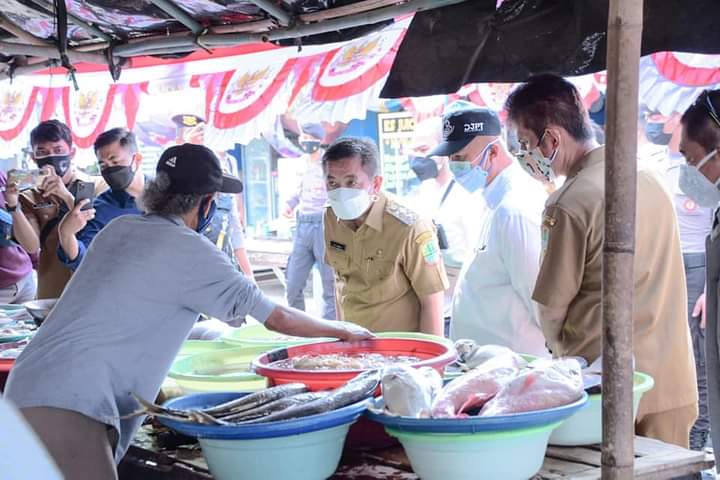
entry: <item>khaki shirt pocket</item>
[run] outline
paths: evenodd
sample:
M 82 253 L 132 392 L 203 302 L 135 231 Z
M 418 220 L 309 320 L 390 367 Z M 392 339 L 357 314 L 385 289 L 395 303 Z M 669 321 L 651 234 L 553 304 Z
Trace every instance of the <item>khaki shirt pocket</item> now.
M 369 294 L 371 303 L 381 303 L 387 301 L 400 295 L 402 288 L 397 274 L 401 274 L 394 261 L 378 259 L 368 259 L 366 262 L 366 279 L 369 286 Z
M 328 262 L 333 269 L 337 278 L 344 281 L 349 274 L 350 265 L 350 261 L 349 256 L 335 252 L 328 251 L 326 255 Z

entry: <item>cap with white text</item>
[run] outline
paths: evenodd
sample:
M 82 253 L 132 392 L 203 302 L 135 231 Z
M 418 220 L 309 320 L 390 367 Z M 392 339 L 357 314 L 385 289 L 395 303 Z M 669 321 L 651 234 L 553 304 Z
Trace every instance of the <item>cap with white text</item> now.
M 443 116 L 443 142 L 430 152 L 429 156 L 450 156 L 461 150 L 471 142 L 476 136 L 499 136 L 502 130 L 500 120 L 496 112 L 488 108 L 474 107 L 470 108 L 451 111 Z

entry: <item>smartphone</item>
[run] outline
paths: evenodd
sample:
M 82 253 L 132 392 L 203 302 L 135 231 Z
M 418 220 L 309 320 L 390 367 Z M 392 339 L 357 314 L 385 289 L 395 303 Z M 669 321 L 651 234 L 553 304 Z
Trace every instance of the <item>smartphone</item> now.
M 34 188 L 40 188 L 48 174 L 46 171 L 35 169 L 30 170 L 14 169 L 8 172 L 7 182 L 8 184 L 13 183 L 17 184 L 19 191 L 22 191 Z
M 93 203 L 95 196 L 95 185 L 93 182 L 89 182 L 79 181 L 77 184 L 77 190 L 75 196 L 75 205 L 77 205 L 83 200 L 90 200 L 87 204 L 83 206 L 81 210 L 84 211 L 93 208 Z

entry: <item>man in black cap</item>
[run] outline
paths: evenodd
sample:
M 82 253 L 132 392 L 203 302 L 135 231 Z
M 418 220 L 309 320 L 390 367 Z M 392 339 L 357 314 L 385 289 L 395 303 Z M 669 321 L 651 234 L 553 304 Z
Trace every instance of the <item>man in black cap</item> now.
M 290 335 L 314 337 L 335 337 L 350 341 L 370 338 L 371 334 L 365 329 L 343 322 L 319 320 L 295 309 L 276 305 L 236 269 L 224 254 L 199 233 L 215 212 L 215 198 L 220 192 L 237 193 L 242 189 L 241 180 L 224 174 L 214 153 L 203 146 L 186 144 L 168 148 L 159 159 L 156 180 L 150 181 L 141 199 L 146 214 L 119 217 L 95 237 L 72 281 L 34 339 L 16 361 L 4 395 L 16 404 L 43 442 L 66 478 L 117 478 L 115 463 L 121 460 L 143 418 L 122 419 L 138 407 L 131 393 L 149 399 L 154 398 L 184 340 L 201 312 L 223 320 L 249 314 L 269 328 Z
M 456 181 L 471 192 L 481 191 L 489 213 L 483 218 L 476 218 L 482 225 L 478 241 L 471 256 L 465 259 L 454 293 L 450 330 L 451 339 L 470 338 L 481 344 L 501 344 L 520 352 L 543 356 L 548 356 L 544 338 L 533 306 L 532 293 L 538 272 L 541 242 L 540 225 L 546 195 L 541 185 L 526 174 L 509 153 L 502 135 L 502 128 L 496 112 L 486 108 L 460 106 L 451 110 L 444 116 L 444 141 L 429 155 L 445 155 L 450 157 Z

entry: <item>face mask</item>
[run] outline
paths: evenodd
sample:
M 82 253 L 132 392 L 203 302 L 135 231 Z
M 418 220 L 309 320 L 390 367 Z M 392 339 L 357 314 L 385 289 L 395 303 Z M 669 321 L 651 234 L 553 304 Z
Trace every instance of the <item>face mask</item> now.
M 132 182 L 136 172 L 129 166 L 114 166 L 112 167 L 107 167 L 100 172 L 102 176 L 112 191 L 124 191 Z
M 300 142 L 300 146 L 303 152 L 307 154 L 312 154 L 316 152 L 320 149 L 321 145 L 321 141 L 314 141 L 310 140 L 312 141 L 304 141 Z
M 662 145 L 664 146 L 669 144 L 673 134 L 663 133 L 664 123 L 650 122 L 645 125 L 645 133 L 648 140 L 652 143 L 656 145 Z
M 490 147 L 498 141 L 496 140 L 486 145 L 479 156 L 483 159 L 474 167 L 472 167 L 472 162 L 451 162 L 451 167 L 453 163 L 464 164 L 460 167 L 456 167 L 457 170 L 462 170 L 462 173 L 456 173 L 455 176 L 456 181 L 471 193 L 473 193 L 485 187 L 487 183 L 487 179 L 489 174 L 483 167 L 486 163 Z
M 709 208 L 716 207 L 720 202 L 720 191 L 718 187 L 720 184 L 720 178 L 714 183 L 710 181 L 700 172 L 700 168 L 710 160 L 718 151 L 714 150 L 707 155 L 695 166 L 684 164 L 680 166 L 679 185 L 680 190 L 702 207 Z
M 201 202 L 200 208 L 198 214 L 198 224 L 196 228 L 196 232 L 201 233 L 207 228 L 211 221 L 216 211 L 217 207 L 216 203 L 213 198 L 213 200 L 211 200 L 210 209 L 207 215 L 208 216 L 204 216 L 204 211 L 208 201 Z
M 371 203 L 371 199 L 368 191 L 363 189 L 343 188 L 339 188 L 328 191 L 328 199 L 331 207 L 336 216 L 342 220 L 353 220 L 358 218 L 367 211 Z
M 53 166 L 55 171 L 58 176 L 62 177 L 68 172 L 70 165 L 71 156 L 66 154 L 61 155 L 53 155 L 37 158 L 35 160 L 39 168 L 42 168 L 49 165 Z
M 436 178 L 438 175 L 438 169 L 437 165 L 433 159 L 425 157 L 412 157 L 409 162 L 409 165 L 420 181 Z
M 550 157 L 545 157 L 540 150 L 540 145 L 544 139 L 545 133 L 543 133 L 536 147 L 530 151 L 521 151 L 516 156 L 522 167 L 534 178 L 543 182 L 551 183 L 556 179 L 556 175 L 551 166 L 557 155 L 558 149 L 554 150 Z

